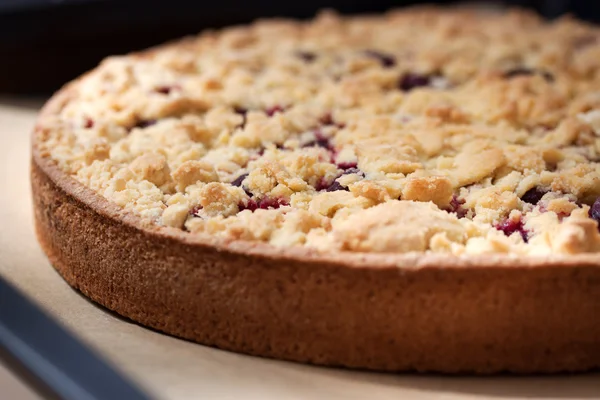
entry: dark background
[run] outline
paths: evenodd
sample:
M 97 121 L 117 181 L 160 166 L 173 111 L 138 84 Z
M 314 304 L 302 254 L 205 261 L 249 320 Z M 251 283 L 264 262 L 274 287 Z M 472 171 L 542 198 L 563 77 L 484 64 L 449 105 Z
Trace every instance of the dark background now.
M 343 13 L 376 12 L 399 6 L 420 3 L 416 1 L 391 1 L 377 0 L 355 1 L 341 0 L 325 1 L 303 0 L 255 1 L 227 0 L 163 0 L 0 0 L 0 93 L 48 94 L 57 89 L 63 84 L 96 65 L 104 57 L 111 54 L 120 54 L 153 45 L 188 34 L 194 34 L 205 28 L 248 22 L 260 17 L 279 16 L 306 18 L 313 16 L 320 8 L 333 8 Z M 554 18 L 567 12 L 587 20 L 600 22 L 600 0 L 530 0 L 526 1 L 496 1 L 495 4 L 517 5 L 534 9 L 548 18 Z M 451 1 L 436 1 L 444 4 L 455 3 Z

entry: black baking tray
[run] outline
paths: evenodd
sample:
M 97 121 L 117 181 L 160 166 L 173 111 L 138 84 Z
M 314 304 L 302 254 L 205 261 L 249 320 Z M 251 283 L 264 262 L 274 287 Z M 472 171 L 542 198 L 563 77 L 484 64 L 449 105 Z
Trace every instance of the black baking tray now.
M 20 93 L 47 94 L 57 89 L 63 84 L 96 65 L 104 57 L 111 54 L 121 54 L 153 45 L 182 36 L 196 33 L 204 29 L 249 22 L 257 18 L 279 16 L 299 18 L 312 17 L 319 9 L 332 8 L 344 13 L 380 12 L 390 8 L 421 3 L 416 1 L 397 1 L 377 0 L 357 1 L 337 0 L 329 1 L 295 0 L 265 1 L 216 0 L 210 1 L 174 0 L 165 1 L 137 0 L 0 0 L 0 93 Z M 600 19 L 600 2 L 561 0 L 532 0 L 528 1 L 508 1 L 503 3 L 531 8 L 551 18 L 568 11 L 591 20 Z M 454 3 L 450 1 L 437 1 L 437 3 Z

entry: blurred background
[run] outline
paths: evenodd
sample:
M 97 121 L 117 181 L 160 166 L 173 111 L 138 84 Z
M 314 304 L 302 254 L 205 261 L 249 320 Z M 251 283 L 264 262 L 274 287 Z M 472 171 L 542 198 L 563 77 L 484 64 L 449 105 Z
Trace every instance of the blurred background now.
M 332 8 L 344 13 L 375 12 L 423 2 L 411 1 L 360 0 L 331 0 L 327 2 L 314 0 L 255 0 L 251 1 L 233 0 L 197 1 L 192 0 L 0 0 L 0 94 L 18 93 L 24 94 L 47 95 L 58 89 L 61 85 L 93 67 L 107 55 L 124 53 L 153 45 L 188 34 L 194 34 L 204 29 L 248 22 L 260 17 L 279 16 L 306 18 L 313 16 L 320 8 Z M 518 5 L 536 10 L 547 18 L 555 18 L 565 13 L 571 13 L 582 19 L 600 22 L 600 0 L 526 0 L 522 1 L 494 1 L 489 5 L 502 7 Z M 452 1 L 428 1 L 446 4 L 457 3 Z

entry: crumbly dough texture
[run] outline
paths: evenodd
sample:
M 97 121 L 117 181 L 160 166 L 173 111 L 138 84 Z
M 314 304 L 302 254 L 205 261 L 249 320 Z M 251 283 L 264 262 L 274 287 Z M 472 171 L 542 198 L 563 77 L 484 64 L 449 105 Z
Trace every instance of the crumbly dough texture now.
M 600 194 L 600 29 L 569 18 L 548 23 L 527 12 L 490 13 L 481 11 L 416 8 L 369 17 L 342 17 L 326 11 L 310 22 L 271 20 L 204 34 L 146 52 L 110 58 L 71 86 L 72 95 L 60 112 L 45 119 L 39 126 L 41 155 L 52 159 L 64 171 L 108 200 L 152 223 L 232 240 L 262 241 L 277 246 L 306 246 L 320 251 L 385 252 L 444 252 L 457 255 L 500 253 L 527 255 L 570 254 L 600 251 L 599 227 L 588 211 Z

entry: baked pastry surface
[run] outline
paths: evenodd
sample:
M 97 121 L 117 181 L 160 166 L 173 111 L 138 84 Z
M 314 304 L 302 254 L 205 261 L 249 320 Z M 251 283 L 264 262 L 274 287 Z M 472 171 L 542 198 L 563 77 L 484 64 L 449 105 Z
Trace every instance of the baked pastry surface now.
M 567 18 L 549 24 L 523 11 L 498 14 L 429 8 L 392 12 L 382 16 L 343 18 L 327 12 L 310 22 L 270 21 L 205 34 L 146 52 L 107 59 L 97 69 L 65 87 L 44 108 L 33 137 L 32 180 L 38 237 L 53 264 L 68 282 L 99 303 L 148 326 L 203 343 L 247 353 L 322 364 L 388 370 L 426 370 L 448 372 L 546 372 L 588 369 L 600 365 L 600 235 L 597 222 L 600 214 L 600 42 L 599 29 Z

